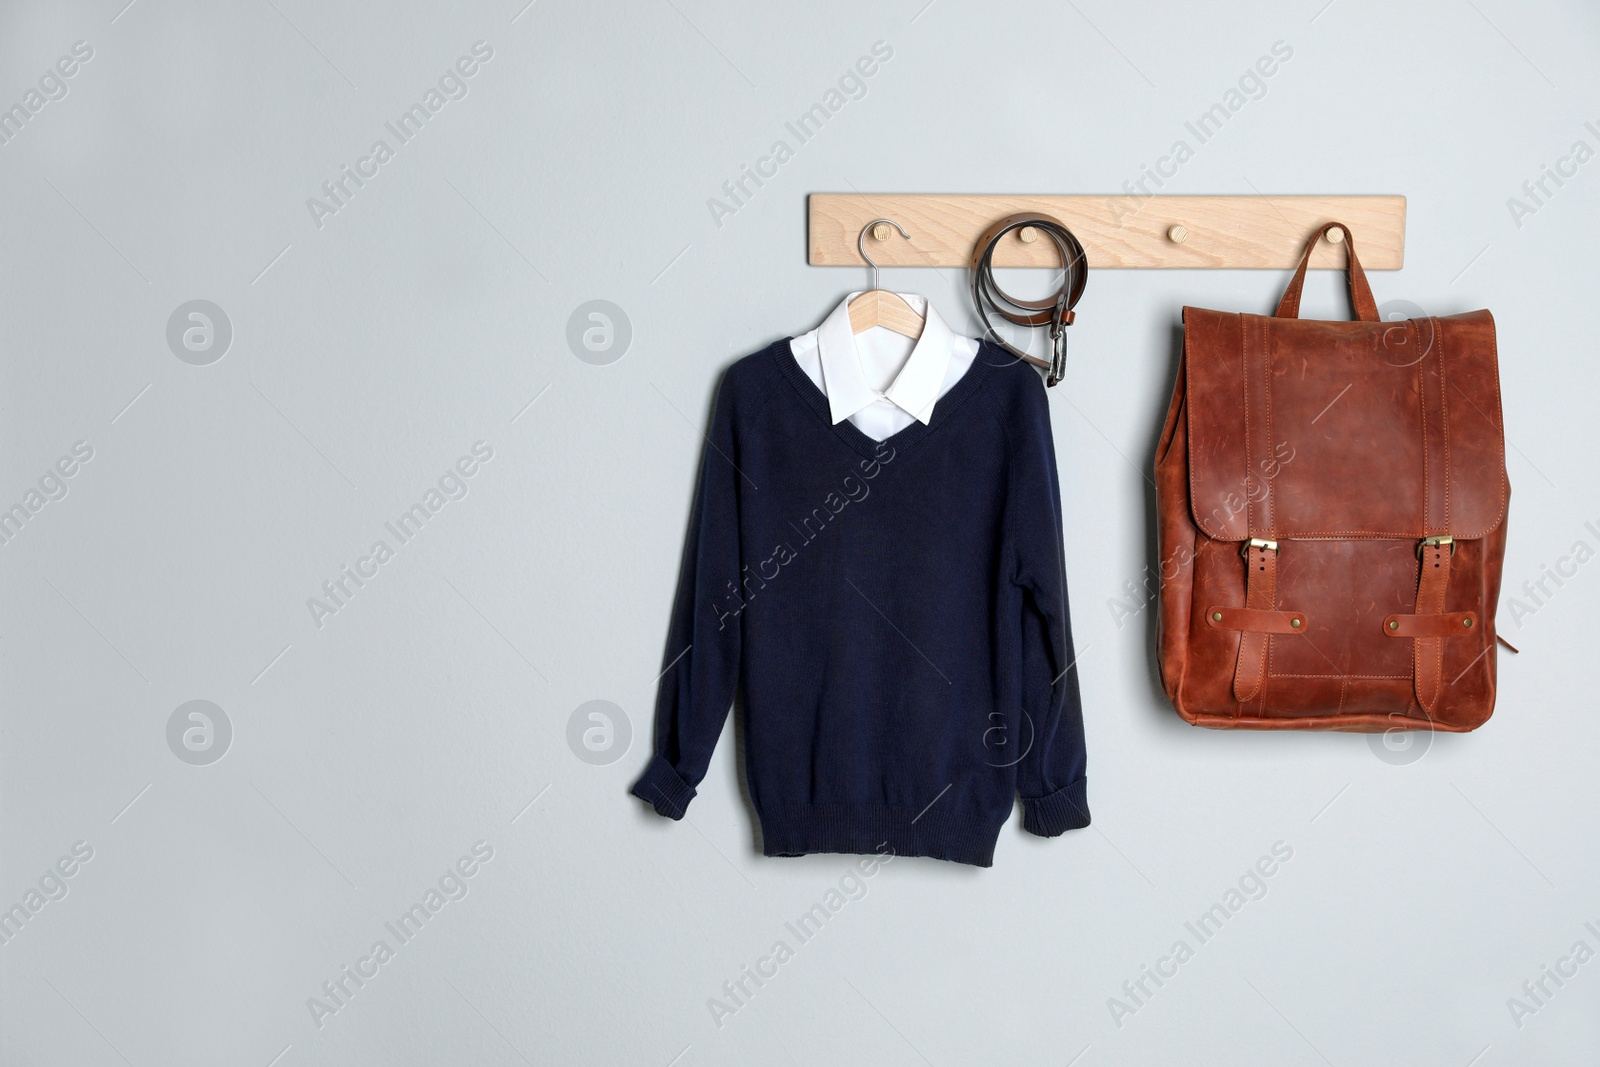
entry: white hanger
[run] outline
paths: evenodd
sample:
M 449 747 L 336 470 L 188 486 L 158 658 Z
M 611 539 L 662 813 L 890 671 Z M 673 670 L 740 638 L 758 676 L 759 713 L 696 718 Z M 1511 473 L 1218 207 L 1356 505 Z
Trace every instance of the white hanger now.
M 872 289 L 857 296 L 849 303 L 849 316 L 853 334 L 860 334 L 876 325 L 915 340 L 919 338 L 925 326 L 926 318 L 919 314 L 899 295 L 879 288 L 879 267 L 865 251 L 864 242 L 867 233 L 880 224 L 892 225 L 909 241 L 909 236 L 899 224 L 887 219 L 878 219 L 865 225 L 858 237 L 858 252 L 872 269 Z

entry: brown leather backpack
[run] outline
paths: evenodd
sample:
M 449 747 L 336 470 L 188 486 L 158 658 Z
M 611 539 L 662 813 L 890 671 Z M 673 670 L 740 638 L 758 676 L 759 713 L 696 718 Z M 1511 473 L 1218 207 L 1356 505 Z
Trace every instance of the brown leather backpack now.
M 1495 613 L 1501 579 L 1509 488 L 1505 471 L 1494 320 L 1488 311 L 1381 322 L 1348 227 L 1328 222 L 1312 239 L 1273 317 L 1185 308 L 1183 356 L 1156 456 L 1160 567 L 1160 666 L 1165 690 L 1181 716 L 1196 725 L 1221 728 L 1468 731 L 1486 722 L 1493 710 L 1496 674 Z M 1296 317 L 1311 250 L 1336 225 L 1345 233 L 1354 321 L 1310 321 Z

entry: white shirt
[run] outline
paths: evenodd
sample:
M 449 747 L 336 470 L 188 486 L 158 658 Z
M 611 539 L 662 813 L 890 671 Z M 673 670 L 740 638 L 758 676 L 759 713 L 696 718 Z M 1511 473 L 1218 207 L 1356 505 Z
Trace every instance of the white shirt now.
M 832 311 L 817 329 L 793 339 L 790 347 L 797 364 L 828 399 L 832 424 L 847 420 L 870 439 L 882 441 L 917 422 L 929 423 L 936 403 L 967 373 L 978 351 L 978 341 L 953 333 L 926 299 L 913 294 L 898 294 L 926 321 L 920 337 L 913 340 L 878 325 L 855 335 L 849 319 L 848 303 L 860 293 L 851 293 Z

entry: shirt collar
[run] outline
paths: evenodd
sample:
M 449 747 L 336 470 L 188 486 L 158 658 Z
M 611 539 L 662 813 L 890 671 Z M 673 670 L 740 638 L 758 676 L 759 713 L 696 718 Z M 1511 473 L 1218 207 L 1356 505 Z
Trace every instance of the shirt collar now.
M 948 371 L 955 336 L 927 299 L 913 294 L 900 294 L 925 320 L 924 327 L 911 352 L 889 387 L 881 395 L 866 382 L 849 317 L 849 302 L 861 293 L 851 293 L 827 317 L 817 331 L 818 351 L 832 423 L 838 424 L 880 399 L 886 399 L 925 425 L 929 423 Z

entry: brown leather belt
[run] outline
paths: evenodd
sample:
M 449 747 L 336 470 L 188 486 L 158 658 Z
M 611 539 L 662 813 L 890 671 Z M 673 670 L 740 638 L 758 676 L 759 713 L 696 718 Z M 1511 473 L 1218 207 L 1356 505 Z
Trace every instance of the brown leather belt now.
M 1075 321 L 1073 309 L 1083 293 L 1087 277 L 1087 260 L 1083 247 L 1067 227 L 1051 217 L 1023 212 L 1000 219 L 983 234 L 975 246 L 970 268 L 973 301 L 987 338 L 1017 358 L 1047 369 L 1047 386 L 1056 385 L 1064 375 L 1066 348 L 1065 327 Z M 1050 236 L 1060 255 L 1064 273 L 1061 287 L 1054 296 L 1041 300 L 1026 300 L 1011 296 L 1000 289 L 993 276 L 992 257 L 998 243 L 1008 232 L 1031 227 Z M 1049 360 L 1034 356 L 1011 345 L 996 332 L 990 320 L 991 312 L 1017 325 L 1032 327 L 1048 326 L 1052 344 L 1052 354 Z

